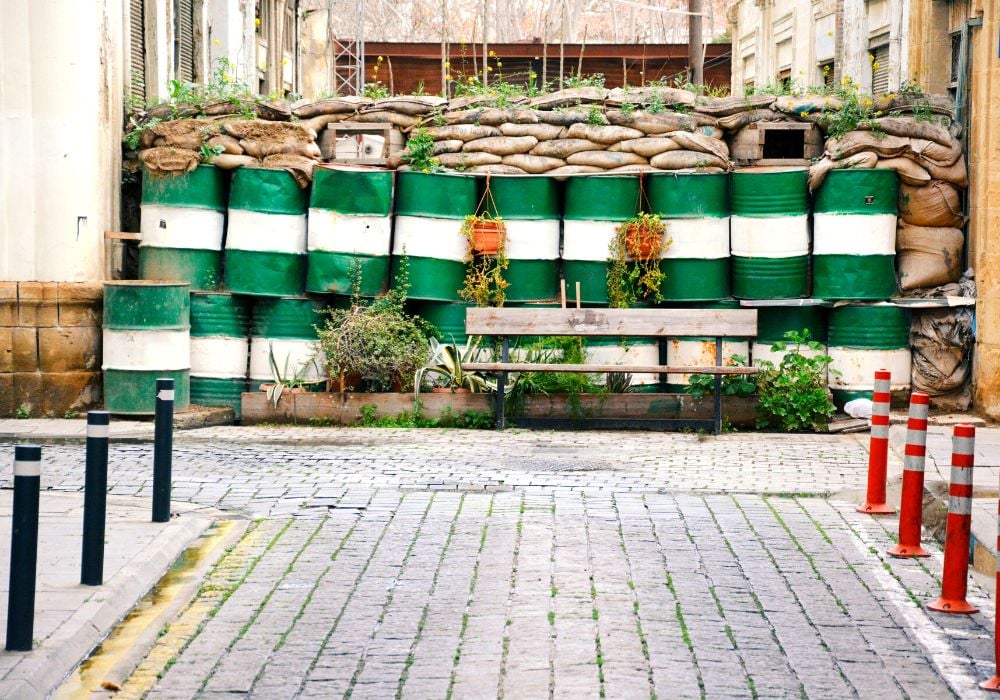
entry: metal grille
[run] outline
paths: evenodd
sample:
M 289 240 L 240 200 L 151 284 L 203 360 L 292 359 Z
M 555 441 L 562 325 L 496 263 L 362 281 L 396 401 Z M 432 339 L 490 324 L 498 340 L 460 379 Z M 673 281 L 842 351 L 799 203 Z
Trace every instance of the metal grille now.
M 889 90 L 889 44 L 884 44 L 871 50 L 871 55 L 875 57 L 872 66 L 872 94 L 886 94 Z
M 130 0 L 130 17 L 129 21 L 130 57 L 129 96 L 145 104 L 146 98 L 144 22 L 144 0 Z
M 193 82 L 195 78 L 194 6 L 193 0 L 175 0 L 175 79 L 185 82 Z

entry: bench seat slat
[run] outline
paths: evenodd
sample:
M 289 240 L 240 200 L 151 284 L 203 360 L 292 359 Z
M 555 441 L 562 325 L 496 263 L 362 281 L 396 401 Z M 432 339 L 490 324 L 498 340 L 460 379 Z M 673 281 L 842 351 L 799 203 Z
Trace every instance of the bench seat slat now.
M 635 374 L 642 373 L 716 374 L 721 375 L 750 375 L 758 372 L 758 368 L 735 366 L 685 366 L 645 365 L 635 366 L 588 364 L 555 364 L 508 362 L 475 362 L 462 364 L 463 370 L 494 372 L 498 371 L 517 372 L 573 372 L 596 373 L 619 372 Z
M 757 335 L 757 309 L 536 309 L 514 308 L 468 308 L 466 318 L 466 331 L 467 335 L 502 336 L 545 335 L 564 336 L 627 336 L 692 337 L 752 337 Z

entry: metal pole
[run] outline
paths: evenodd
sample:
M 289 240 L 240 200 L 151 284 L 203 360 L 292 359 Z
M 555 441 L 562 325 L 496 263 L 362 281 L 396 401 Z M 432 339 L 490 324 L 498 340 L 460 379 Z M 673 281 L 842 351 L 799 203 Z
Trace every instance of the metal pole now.
M 12 532 L 7 624 L 6 651 L 32 651 L 38 539 L 39 499 L 41 464 L 41 446 L 19 445 L 15 447 L 13 470 L 14 478 Z
M 690 82 L 697 85 L 704 84 L 703 70 L 704 56 L 702 16 L 703 0 L 688 0 L 689 10 L 689 37 L 688 57 L 690 70 L 689 77 Z
M 154 451 L 152 522 L 168 522 L 170 518 L 170 505 L 172 457 L 172 433 L 174 398 L 174 380 L 170 378 L 157 378 L 156 384 Z
M 110 427 L 110 414 L 105 411 L 89 411 L 87 419 L 86 466 L 82 546 L 81 585 L 101 585 L 103 581 L 104 543 L 105 532 L 108 450 Z

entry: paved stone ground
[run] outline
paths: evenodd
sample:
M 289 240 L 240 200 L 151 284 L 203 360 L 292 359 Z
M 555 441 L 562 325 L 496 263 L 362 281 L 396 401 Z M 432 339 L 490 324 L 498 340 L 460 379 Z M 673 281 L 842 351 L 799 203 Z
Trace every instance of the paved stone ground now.
M 895 561 L 882 554 L 893 543 L 895 520 L 858 515 L 851 504 L 829 494 L 864 486 L 866 468 L 865 436 L 696 435 L 366 430 L 255 429 L 236 442 L 224 428 L 178 435 L 174 464 L 175 498 L 253 513 L 262 518 L 210 574 L 198 595 L 114 698 L 336 697 L 381 698 L 970 697 L 993 670 L 993 603 L 974 585 L 970 597 L 984 612 L 969 617 L 930 614 L 924 606 L 940 594 L 940 553 L 928 560 Z M 109 477 L 113 493 L 148 494 L 150 446 L 117 444 Z M 47 446 L 44 483 L 59 490 L 80 488 L 81 445 Z

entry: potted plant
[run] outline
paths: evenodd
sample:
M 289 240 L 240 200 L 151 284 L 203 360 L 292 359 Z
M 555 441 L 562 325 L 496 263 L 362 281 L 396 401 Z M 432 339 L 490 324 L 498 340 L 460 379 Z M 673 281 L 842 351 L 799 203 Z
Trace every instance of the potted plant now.
M 310 369 L 314 370 L 313 374 L 319 374 L 318 358 L 314 356 L 302 364 L 292 372 L 290 365 L 291 357 L 286 355 L 283 370 L 279 369 L 274 352 L 273 343 L 269 343 L 269 362 L 274 382 L 261 384 L 261 390 L 265 391 L 267 399 L 277 408 L 280 398 L 286 390 L 291 392 L 300 391 L 316 388 L 326 383 L 326 379 L 308 379 Z
M 660 266 L 662 253 L 672 243 L 666 234 L 666 225 L 657 214 L 641 213 L 616 227 L 615 235 L 609 247 L 607 280 L 609 303 L 612 308 L 627 308 L 639 301 L 662 302 L 661 288 L 665 276 Z
M 475 255 L 497 255 L 505 242 L 506 230 L 505 223 L 501 217 L 494 217 L 487 212 L 482 215 L 471 215 L 466 217 L 462 230 L 467 238 L 471 252 Z
M 510 263 L 505 254 L 506 240 L 506 231 L 503 219 L 486 213 L 482 215 L 471 215 L 466 217 L 461 230 L 467 241 L 466 266 L 466 274 L 463 287 L 459 292 L 461 298 L 480 307 L 503 306 L 506 298 L 506 290 L 509 284 L 503 276 Z
M 435 337 L 429 339 L 431 358 L 426 364 L 416 371 L 414 379 L 414 393 L 418 396 L 424 378 L 428 375 L 435 375 L 440 379 L 444 389 L 453 392 L 467 391 L 473 393 L 481 393 L 495 390 L 495 381 L 487 378 L 479 373 L 465 370 L 463 364 L 474 360 L 479 351 L 479 337 L 469 337 L 463 347 L 455 343 L 440 343 Z

